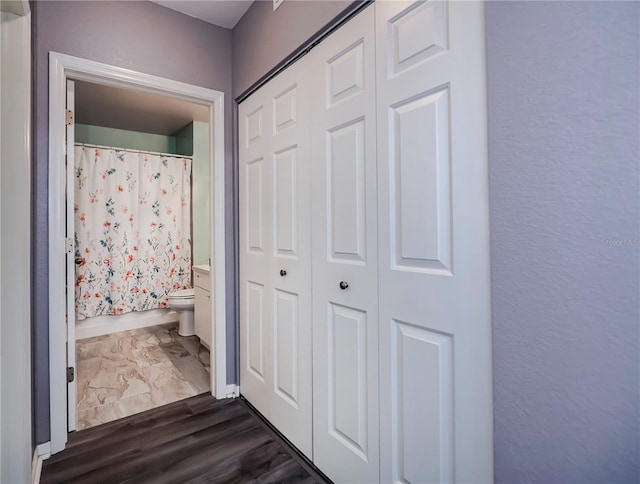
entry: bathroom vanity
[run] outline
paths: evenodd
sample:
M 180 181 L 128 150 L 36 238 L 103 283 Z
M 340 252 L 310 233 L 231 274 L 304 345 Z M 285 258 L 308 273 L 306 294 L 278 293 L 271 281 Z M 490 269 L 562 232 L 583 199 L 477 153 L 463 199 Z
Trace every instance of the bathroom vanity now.
M 194 312 L 195 334 L 199 337 L 202 344 L 209 349 L 211 349 L 211 302 L 210 265 L 193 265 L 193 281 L 195 301 L 194 304 Z

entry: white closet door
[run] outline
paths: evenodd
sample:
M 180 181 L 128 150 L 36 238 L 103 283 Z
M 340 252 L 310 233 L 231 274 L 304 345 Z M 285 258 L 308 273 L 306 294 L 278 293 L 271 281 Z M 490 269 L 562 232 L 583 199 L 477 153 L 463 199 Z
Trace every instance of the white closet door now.
M 299 449 L 310 458 L 312 450 L 311 349 L 311 310 L 310 185 L 308 151 L 308 117 L 306 103 L 302 101 L 300 79 L 305 62 L 300 62 L 271 81 L 239 106 L 240 201 L 240 277 L 241 393 Z
M 376 13 L 378 117 L 380 268 L 380 344 L 381 480 L 385 482 L 493 482 L 491 335 L 485 63 L 484 8 L 482 2 L 411 2 L 378 0 L 375 4 Z
M 309 53 L 309 73 L 314 82 L 311 112 L 313 256 L 313 306 L 314 328 L 313 340 L 314 374 L 314 463 L 335 482 L 379 482 L 379 469 L 377 263 L 377 231 L 375 118 L 374 11 L 370 6 Z

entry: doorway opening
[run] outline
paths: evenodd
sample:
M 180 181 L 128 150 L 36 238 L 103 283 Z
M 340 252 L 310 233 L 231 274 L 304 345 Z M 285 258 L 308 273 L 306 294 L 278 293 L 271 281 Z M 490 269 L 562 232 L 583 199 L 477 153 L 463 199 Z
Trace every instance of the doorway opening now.
M 73 192 L 68 180 L 67 207 L 73 206 L 73 219 L 67 218 L 67 236 L 74 239 L 74 285 L 67 281 L 68 292 L 67 315 L 75 330 L 75 361 L 67 364 L 75 369 L 76 397 L 75 415 L 70 391 L 68 429 L 78 431 L 210 391 L 211 312 L 208 308 L 210 296 L 210 184 L 208 107 L 155 94 L 75 80 L 67 80 L 67 109 L 73 113 L 73 121 L 67 127 L 67 178 L 73 180 Z
M 176 102 L 198 107 L 204 114 L 208 135 L 209 199 L 209 239 L 204 251 L 209 255 L 211 271 L 205 287 L 211 293 L 207 303 L 209 314 L 208 329 L 210 336 L 210 390 L 214 397 L 223 398 L 234 392 L 234 385 L 227 386 L 226 377 L 225 250 L 224 199 L 223 92 L 216 91 L 129 70 L 52 52 L 50 56 L 49 103 L 49 295 L 51 448 L 53 454 L 64 449 L 68 431 L 75 430 L 76 391 L 75 370 L 75 280 L 77 257 L 74 236 L 74 206 L 68 202 L 73 196 L 73 170 L 65 167 L 66 155 L 75 152 L 73 144 L 75 132 L 67 114 L 69 98 L 74 99 L 73 83 L 69 94 L 69 80 L 95 86 L 101 89 L 118 89 L 140 97 L 161 96 L 169 102 Z M 100 330 L 90 329 L 84 335 Z

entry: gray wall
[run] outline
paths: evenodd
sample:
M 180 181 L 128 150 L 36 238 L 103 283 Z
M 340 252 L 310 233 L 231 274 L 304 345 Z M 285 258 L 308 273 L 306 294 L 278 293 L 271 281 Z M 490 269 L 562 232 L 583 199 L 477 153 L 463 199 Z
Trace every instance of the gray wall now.
M 259 0 L 254 2 L 233 30 L 233 98 L 237 97 L 263 76 L 354 2 L 350 0 L 317 1 L 311 0 L 285 0 L 274 13 L 272 0 Z
M 225 151 L 227 163 L 226 181 L 229 188 L 227 195 L 227 246 L 230 267 L 234 267 L 233 198 L 231 127 L 231 31 L 189 17 L 149 2 L 127 2 L 41 1 L 34 3 L 34 84 L 34 210 L 33 253 L 34 263 L 33 296 L 34 304 L 33 337 L 34 353 L 35 439 L 37 444 L 49 440 L 48 321 L 48 191 L 48 51 L 55 51 L 225 92 Z M 232 291 L 228 291 L 228 330 L 229 342 L 233 347 L 235 339 L 235 304 Z M 235 355 L 230 354 L 229 377 L 235 379 Z M 234 273 L 229 270 L 228 287 L 235 287 Z
M 490 2 L 487 6 L 491 223 L 494 344 L 495 460 L 496 482 L 638 482 L 639 436 L 639 270 L 640 264 L 639 185 L 639 4 L 615 2 Z

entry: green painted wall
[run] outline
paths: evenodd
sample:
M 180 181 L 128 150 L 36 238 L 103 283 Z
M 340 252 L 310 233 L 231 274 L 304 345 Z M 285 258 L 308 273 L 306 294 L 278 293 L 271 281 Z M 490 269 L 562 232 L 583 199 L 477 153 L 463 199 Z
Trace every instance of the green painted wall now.
M 193 263 L 197 265 L 208 264 L 210 257 L 210 235 L 211 231 L 210 218 L 210 195 L 209 146 L 209 123 L 195 121 L 174 134 L 176 141 L 176 148 L 178 153 L 193 156 L 192 169 L 192 224 L 193 246 Z
M 179 131 L 173 134 L 175 138 L 176 142 L 176 153 L 185 156 L 193 156 L 194 140 L 194 130 L 192 122 Z
M 110 128 L 90 125 L 75 124 L 75 141 L 79 143 L 85 143 L 120 148 L 148 151 L 166 153 L 176 153 L 176 138 L 173 136 L 169 136 Z
M 194 252 L 196 258 L 197 264 L 204 264 L 209 262 L 211 256 L 210 251 L 210 237 L 212 230 L 210 216 L 210 195 L 211 191 L 210 162 L 209 145 L 210 147 L 209 123 L 197 122 L 193 122 L 193 154 L 195 165 L 193 172 L 194 206 L 194 246 L 197 247 L 197 252 Z

